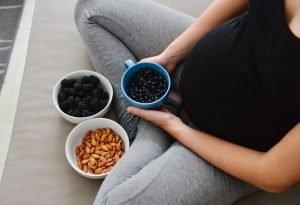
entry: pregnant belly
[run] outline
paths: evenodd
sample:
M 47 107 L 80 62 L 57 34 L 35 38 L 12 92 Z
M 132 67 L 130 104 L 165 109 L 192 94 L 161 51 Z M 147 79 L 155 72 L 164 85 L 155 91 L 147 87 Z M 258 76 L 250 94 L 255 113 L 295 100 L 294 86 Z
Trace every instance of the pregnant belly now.
M 255 79 L 255 75 L 254 65 L 250 53 L 246 53 L 245 48 L 241 49 L 232 45 L 230 39 L 223 38 L 216 38 L 214 33 L 203 38 L 196 46 L 186 60 L 180 83 L 184 106 L 187 111 L 189 116 L 198 127 L 206 132 L 237 144 L 258 150 L 264 151 L 268 149 L 281 139 L 284 134 L 296 123 L 291 116 L 267 100 L 264 96 L 262 90 Z

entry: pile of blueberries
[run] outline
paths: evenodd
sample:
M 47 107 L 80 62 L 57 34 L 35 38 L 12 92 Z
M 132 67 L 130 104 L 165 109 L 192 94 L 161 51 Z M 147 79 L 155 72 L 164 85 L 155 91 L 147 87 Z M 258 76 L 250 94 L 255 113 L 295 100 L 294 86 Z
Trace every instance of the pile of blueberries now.
M 103 109 L 107 105 L 109 97 L 108 93 L 101 87 L 100 80 L 95 76 L 91 75 L 89 76 L 85 76 L 80 79 L 63 79 L 61 82 L 61 88 L 58 95 L 58 104 L 62 111 L 69 115 L 76 117 L 85 117 L 93 115 L 97 113 Z
M 167 81 L 165 77 L 160 73 L 152 69 L 148 68 L 135 72 L 129 79 L 127 85 L 127 93 L 130 98 L 138 102 L 144 103 L 148 103 L 153 102 L 157 100 L 163 96 L 166 93 L 167 89 Z

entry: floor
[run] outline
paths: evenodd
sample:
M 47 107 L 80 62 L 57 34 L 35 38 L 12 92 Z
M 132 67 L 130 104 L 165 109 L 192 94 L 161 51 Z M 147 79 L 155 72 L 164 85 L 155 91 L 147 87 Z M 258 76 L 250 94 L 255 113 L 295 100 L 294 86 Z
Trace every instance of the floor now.
M 0 90 L 1 90 L 9 60 L 10 55 L 12 50 L 13 44 L 21 15 L 23 7 L 24 0 L 0 0 L 0 29 L 1 27 L 0 34 Z
M 5 35 L 0 40 L 0 53 L 4 52 L 4 54 L 0 55 L 0 65 L 0 82 L 2 87 L 0 94 L 0 160 L 0 179 L 1 179 L 4 166 L 9 145 L 18 99 L 25 63 L 32 21 L 36 0 L 25 0 L 23 7 L 22 15 L 20 19 L 19 28 L 17 32 L 12 27 L 14 21 L 16 25 L 16 20 L 18 20 L 22 6 L 21 4 L 24 0 L 0 0 L 0 26 L 8 29 L 3 33 L 1 28 L 0 35 L 1 34 Z M 12 47 L 13 38 L 8 38 L 16 32 L 14 45 Z M 10 55 L 10 60 L 8 64 L 8 58 Z M 4 8 L 8 9 L 7 13 Z M 19 8 L 19 15 L 17 11 Z

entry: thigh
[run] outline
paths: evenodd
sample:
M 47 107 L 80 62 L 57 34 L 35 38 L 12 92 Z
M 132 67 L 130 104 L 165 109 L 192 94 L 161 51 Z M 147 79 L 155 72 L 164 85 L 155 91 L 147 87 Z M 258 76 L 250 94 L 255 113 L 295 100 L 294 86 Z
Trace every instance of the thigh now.
M 107 204 L 141 204 L 180 205 L 192 205 L 196 204 L 201 205 L 219 205 L 230 204 L 242 196 L 243 196 L 258 190 L 251 185 L 227 174 L 208 163 L 183 146 L 176 141 L 163 155 L 150 163 L 146 166 L 138 173 L 125 183 L 115 188 L 111 193 L 106 196 Z
M 194 18 L 149 0 L 79 0 L 79 5 L 85 9 L 85 14 L 89 20 L 98 24 L 122 41 L 136 57 L 138 59 L 151 56 L 156 55 L 163 51 L 169 44 L 189 26 L 194 22 Z

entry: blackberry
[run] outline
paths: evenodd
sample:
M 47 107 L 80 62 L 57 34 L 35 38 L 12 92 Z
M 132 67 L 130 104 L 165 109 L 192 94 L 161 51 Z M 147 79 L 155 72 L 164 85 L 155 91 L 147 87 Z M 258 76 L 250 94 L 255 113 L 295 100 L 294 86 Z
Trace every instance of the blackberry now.
M 85 83 L 86 84 L 82 84 L 82 89 L 85 91 L 90 91 L 94 88 L 93 87 L 91 84 Z
M 83 110 L 81 114 L 82 114 L 82 117 L 86 117 L 92 115 L 92 114 L 89 110 L 85 109 L 87 110 Z
M 82 78 L 83 83 L 84 82 L 85 83 L 89 83 L 89 77 L 85 76 Z
M 105 92 L 103 88 L 99 86 L 96 88 L 101 95 L 104 91 Z
M 68 96 L 72 96 L 71 95 L 73 96 L 77 94 L 75 89 L 73 88 L 63 88 L 62 91 L 64 93 Z
M 78 82 L 74 84 L 74 88 L 78 91 L 81 91 L 83 87 L 84 86 L 80 83 Z
M 90 75 L 88 78 L 88 82 L 94 86 L 97 86 L 100 82 L 100 81 L 96 76 Z
M 100 109 L 101 111 L 104 107 L 105 109 L 105 107 L 107 104 L 108 103 L 104 100 L 100 100 L 98 106 Z
M 78 97 L 83 98 L 87 95 L 86 94 L 84 91 L 79 91 L 77 94 Z
M 78 105 L 78 109 L 80 110 L 84 110 L 88 108 L 87 106 L 88 105 L 83 102 L 80 102 Z
M 63 79 L 61 82 L 61 87 L 64 88 L 71 87 L 72 86 L 71 82 L 67 79 Z
M 76 97 L 75 100 L 75 105 L 77 106 L 81 101 L 82 100 L 78 97 Z
M 100 80 L 95 76 L 91 75 L 89 76 L 85 76 L 78 80 L 74 79 L 63 79 L 61 83 L 61 88 L 58 95 L 58 100 L 59 106 L 62 110 L 64 112 L 69 115 L 78 117 L 89 116 L 94 114 L 104 108 L 107 104 L 109 96 L 100 85 Z
M 97 88 L 94 88 L 92 91 L 91 96 L 94 97 L 100 97 L 101 94 Z
M 105 100 L 108 100 L 109 98 L 109 97 L 108 93 L 104 91 L 101 95 L 101 98 Z
M 81 117 L 82 115 L 81 116 L 81 112 L 78 108 L 74 110 L 74 116 L 77 117 Z
M 73 116 L 75 116 L 74 111 L 75 110 L 71 109 L 67 111 L 67 114 Z
M 60 91 L 58 95 L 58 102 L 61 102 L 67 99 L 67 97 L 64 93 Z
M 67 102 L 70 106 L 74 105 L 75 101 L 75 100 L 74 96 L 69 96 L 66 101 L 67 101 Z
M 99 101 L 97 97 L 93 97 L 91 101 L 89 103 L 93 109 L 96 109 L 99 103 Z
M 83 98 L 83 102 L 87 104 L 89 104 L 92 99 L 92 97 L 91 96 L 87 96 Z
M 67 101 L 66 100 L 59 103 L 59 107 L 64 111 L 69 107 L 69 105 Z

